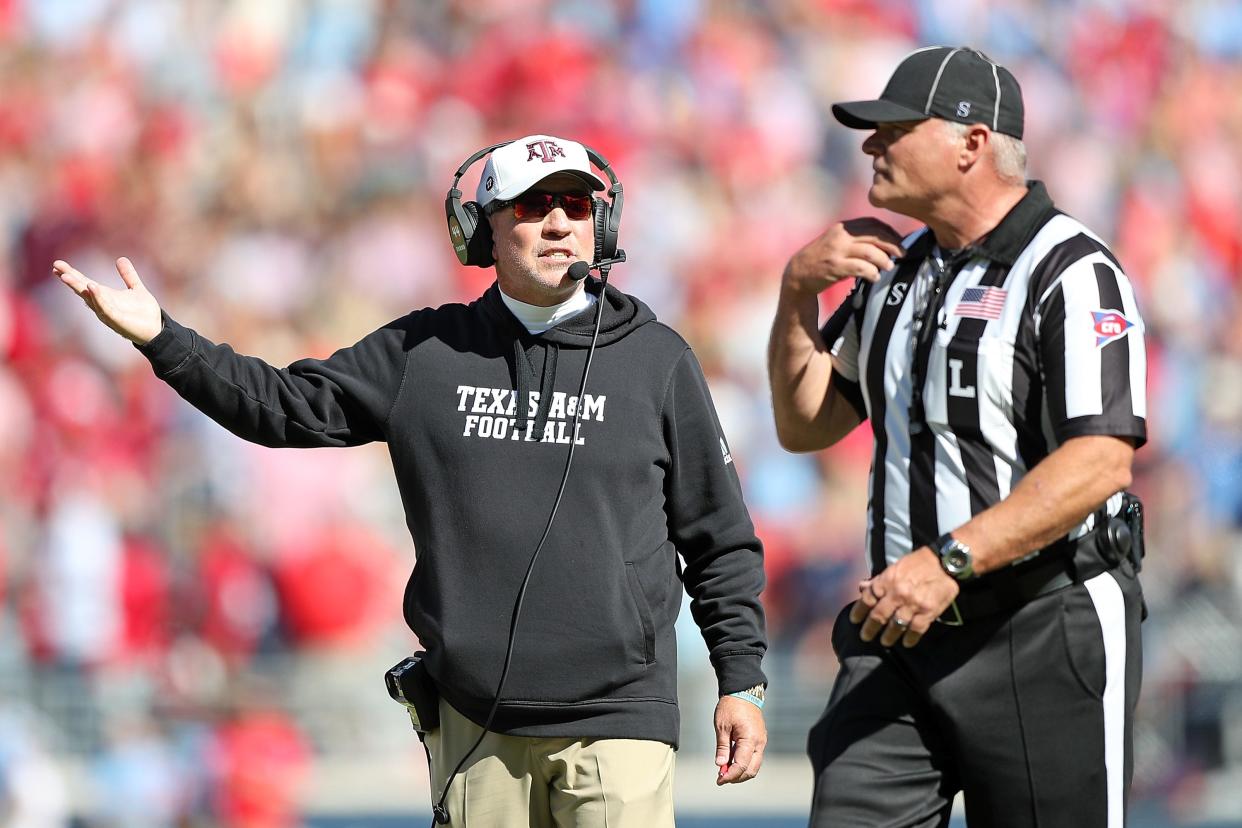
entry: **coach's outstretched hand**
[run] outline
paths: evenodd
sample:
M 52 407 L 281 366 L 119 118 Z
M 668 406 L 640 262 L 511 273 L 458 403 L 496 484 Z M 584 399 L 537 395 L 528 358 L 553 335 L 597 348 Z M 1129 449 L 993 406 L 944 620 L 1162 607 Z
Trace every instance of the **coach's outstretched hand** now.
M 143 345 L 160 333 L 163 324 L 160 306 L 151 293 L 146 289 L 129 259 L 121 256 L 115 263 L 124 285 L 125 289 L 115 289 L 92 280 L 62 260 L 54 261 L 52 268 L 55 275 L 83 299 L 100 320 L 110 328 L 138 345 Z
M 719 699 L 714 718 L 717 746 L 715 762 L 718 768 L 716 784 L 720 785 L 743 782 L 755 777 L 759 771 L 767 741 L 766 727 L 761 710 L 754 704 L 746 700 L 730 696 L 724 696 Z

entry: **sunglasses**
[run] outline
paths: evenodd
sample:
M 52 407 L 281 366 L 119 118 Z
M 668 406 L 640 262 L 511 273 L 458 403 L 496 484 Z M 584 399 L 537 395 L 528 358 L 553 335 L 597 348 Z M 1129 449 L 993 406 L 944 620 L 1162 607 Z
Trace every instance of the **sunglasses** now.
M 570 220 L 584 220 L 592 214 L 593 200 L 591 196 L 586 194 L 560 193 L 550 193 L 532 190 L 526 192 L 511 200 L 497 200 L 488 205 L 486 213 L 491 214 L 512 206 L 515 212 L 515 217 L 518 221 L 541 220 L 559 206 Z

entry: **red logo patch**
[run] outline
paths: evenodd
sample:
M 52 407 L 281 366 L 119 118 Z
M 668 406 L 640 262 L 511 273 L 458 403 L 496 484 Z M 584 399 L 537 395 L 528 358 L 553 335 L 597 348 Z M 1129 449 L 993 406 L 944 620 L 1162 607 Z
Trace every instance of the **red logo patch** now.
M 1094 331 L 1096 335 L 1096 346 L 1100 347 L 1125 335 L 1129 329 L 1133 328 L 1134 324 L 1118 311 L 1114 310 L 1091 311 L 1094 319 Z

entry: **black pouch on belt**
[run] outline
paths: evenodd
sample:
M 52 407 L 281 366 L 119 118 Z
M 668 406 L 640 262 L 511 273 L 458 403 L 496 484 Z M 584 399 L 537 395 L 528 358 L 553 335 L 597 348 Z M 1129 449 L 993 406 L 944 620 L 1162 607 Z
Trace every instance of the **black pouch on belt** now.
M 424 653 L 420 652 L 404 659 L 385 673 L 385 684 L 390 696 L 407 709 L 414 729 L 421 737 L 439 726 L 439 693 L 422 657 Z
M 1129 562 L 1135 577 L 1141 571 L 1145 552 L 1143 507 L 1140 499 L 1135 495 L 1125 491 L 1119 513 L 1111 517 L 1102 509 L 1097 515 L 1096 540 L 1099 553 L 1111 568 L 1119 566 L 1123 560 Z M 1141 605 L 1141 620 L 1146 620 L 1148 612 L 1144 599 Z
M 1138 497 L 1128 492 L 1124 492 L 1121 509 L 1117 515 L 1111 517 L 1102 509 L 1097 514 L 1097 524 L 1096 535 L 1098 551 L 1111 568 L 1120 565 L 1123 560 L 1128 560 L 1136 574 L 1141 571 L 1145 554 L 1143 516 L 1142 504 Z
M 1141 501 L 1136 495 L 1126 492 L 1123 496 L 1123 502 L 1121 516 L 1129 528 L 1131 539 L 1129 554 L 1129 558 L 1135 572 L 1140 572 L 1145 554 L 1143 507 Z

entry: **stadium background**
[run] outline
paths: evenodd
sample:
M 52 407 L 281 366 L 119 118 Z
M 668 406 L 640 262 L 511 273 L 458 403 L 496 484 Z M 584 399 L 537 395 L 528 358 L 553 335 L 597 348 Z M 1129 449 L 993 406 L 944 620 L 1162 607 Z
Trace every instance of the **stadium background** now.
M 445 234 L 441 204 L 455 167 L 478 146 L 539 131 L 580 138 L 609 156 L 627 189 L 621 239 L 632 260 L 614 271 L 615 284 L 641 297 L 691 341 L 705 367 L 767 552 L 771 752 L 761 778 L 720 792 L 711 787 L 711 678 L 695 628 L 683 615 L 684 744 L 677 773 L 682 824 L 800 825 L 810 781 L 801 746 L 833 677 L 828 625 L 860 575 L 868 440 L 862 432 L 828 453 L 795 457 L 778 448 L 770 420 L 763 354 L 780 271 L 788 255 L 833 219 L 866 212 L 867 165 L 856 134 L 831 120 L 830 102 L 877 94 L 898 58 L 919 44 L 972 43 L 1011 67 L 1024 86 L 1031 168 L 1063 207 L 1110 239 L 1138 289 L 1148 327 L 1151 443 L 1138 455 L 1135 488 L 1149 504 L 1146 675 L 1138 729 L 1135 793 L 1145 825 L 1242 824 L 1242 290 L 1242 5 L 1212 1 L 793 0 L 789 2 L 466 0 L 0 0 L 0 722 L 0 824 L 16 826 L 377 825 L 427 811 L 423 757 L 399 709 L 385 698 L 380 673 L 416 645 L 399 618 L 400 595 L 413 555 L 383 446 L 319 452 L 271 451 L 239 442 L 185 406 L 48 274 L 60 256 L 97 278 L 114 278 L 112 258 L 128 254 L 163 305 L 184 322 L 278 364 L 331 351 L 412 308 L 475 297 L 491 273 L 457 267 Z

